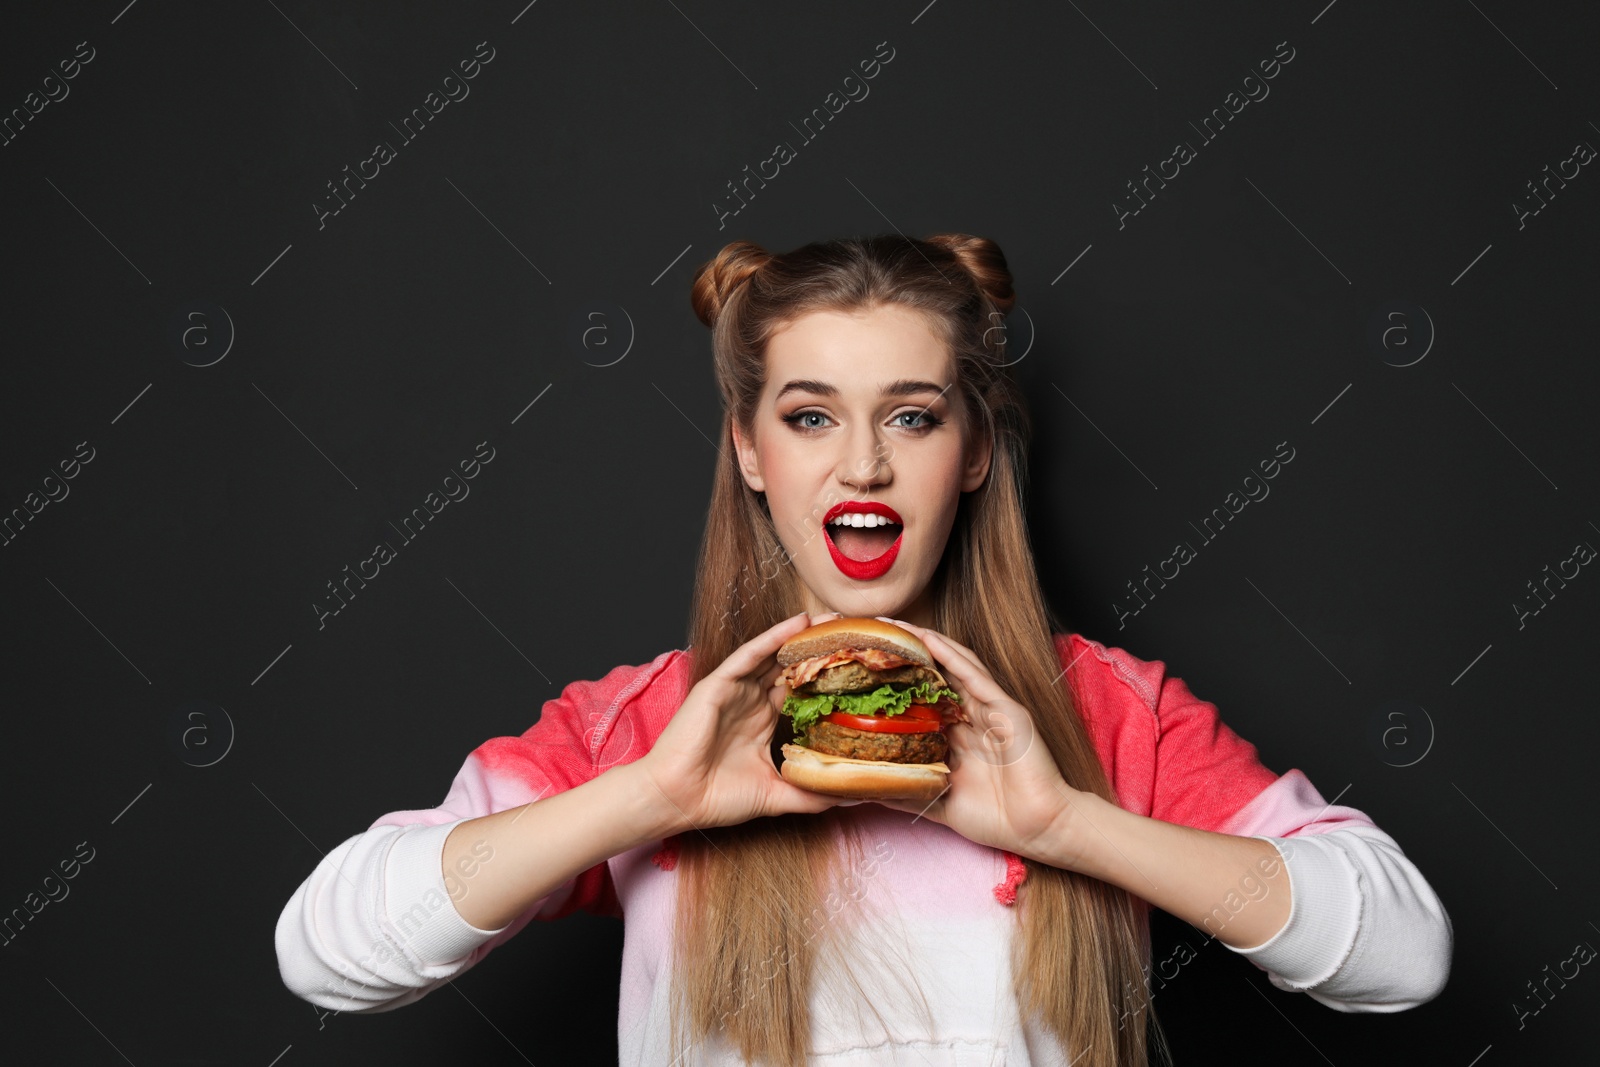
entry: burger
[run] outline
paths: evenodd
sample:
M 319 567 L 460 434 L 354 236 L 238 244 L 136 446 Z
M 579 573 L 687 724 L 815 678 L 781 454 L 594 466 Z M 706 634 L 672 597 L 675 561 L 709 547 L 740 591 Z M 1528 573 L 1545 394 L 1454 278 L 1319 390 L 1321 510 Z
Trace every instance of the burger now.
M 846 617 L 813 626 L 787 641 L 775 654 L 788 690 L 781 712 L 791 718 L 795 740 L 782 745 L 781 775 L 793 784 L 811 791 L 844 797 L 933 800 L 947 788 L 948 724 L 964 718 L 958 695 L 948 687 L 926 646 L 907 629 L 872 618 Z

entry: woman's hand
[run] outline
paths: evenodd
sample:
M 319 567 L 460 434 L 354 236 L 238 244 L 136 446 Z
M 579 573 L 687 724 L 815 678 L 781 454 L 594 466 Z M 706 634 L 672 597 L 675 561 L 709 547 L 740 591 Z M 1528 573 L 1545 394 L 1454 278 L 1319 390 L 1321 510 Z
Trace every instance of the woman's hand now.
M 810 626 L 835 618 L 835 614 L 800 615 L 789 618 L 745 643 L 692 688 L 650 751 L 635 762 L 662 801 L 664 822 L 683 830 L 730 825 L 785 812 L 821 812 L 842 800 L 801 789 L 783 779 L 771 761 L 770 746 L 786 691 L 774 654 L 786 641 Z
M 915 634 L 927 647 L 960 697 L 965 720 L 945 727 L 950 744 L 948 789 L 931 803 L 881 800 L 876 802 L 895 809 L 916 813 L 948 826 L 970 840 L 1058 866 L 1071 867 L 1082 852 L 1088 810 L 1100 797 L 1072 788 L 1062 776 L 1046 744 L 1037 735 L 1030 712 L 1006 694 L 971 650 L 932 629 L 881 617 Z

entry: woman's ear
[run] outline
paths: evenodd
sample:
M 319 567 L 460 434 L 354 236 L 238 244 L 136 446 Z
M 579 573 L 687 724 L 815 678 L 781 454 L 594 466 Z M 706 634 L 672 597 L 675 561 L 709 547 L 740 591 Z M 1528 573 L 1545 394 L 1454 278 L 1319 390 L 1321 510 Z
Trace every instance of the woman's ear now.
M 984 435 L 972 442 L 966 450 L 961 489 L 964 492 L 973 492 L 982 485 L 988 472 L 992 456 L 992 436 Z
M 746 482 L 755 493 L 764 492 L 764 480 L 761 474 L 759 458 L 752 441 L 743 434 L 736 420 L 730 420 L 730 428 L 740 470 Z

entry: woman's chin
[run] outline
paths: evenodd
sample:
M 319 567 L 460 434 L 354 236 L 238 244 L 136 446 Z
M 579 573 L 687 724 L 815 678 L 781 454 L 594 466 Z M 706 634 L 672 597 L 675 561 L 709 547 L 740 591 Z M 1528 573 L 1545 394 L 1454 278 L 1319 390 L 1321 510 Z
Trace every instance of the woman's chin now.
M 911 573 L 910 560 L 903 556 L 897 559 L 890 572 L 871 580 L 854 580 L 841 573 L 830 558 L 824 557 L 820 562 L 824 569 L 817 582 L 810 581 L 805 573 L 798 576 L 811 592 L 811 600 L 821 606 L 818 611 L 835 612 L 848 617 L 871 617 L 881 615 L 900 619 L 917 601 L 923 587 L 916 586 Z

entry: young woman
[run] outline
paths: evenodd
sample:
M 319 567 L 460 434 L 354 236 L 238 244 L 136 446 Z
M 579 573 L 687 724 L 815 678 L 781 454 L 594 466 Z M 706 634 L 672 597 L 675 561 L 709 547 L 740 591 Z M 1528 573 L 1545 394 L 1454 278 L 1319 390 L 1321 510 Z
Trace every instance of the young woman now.
M 897 235 L 816 243 L 782 255 L 736 241 L 698 270 L 691 295 L 711 340 L 725 415 L 686 648 L 567 687 L 523 736 L 490 738 L 470 754 L 439 808 L 389 813 L 329 853 L 288 901 L 275 931 L 282 978 L 295 994 L 329 1011 L 383 1011 L 411 1002 L 464 971 L 528 924 L 584 909 L 626 919 L 618 1043 L 625 1064 L 760 1063 L 1074 1064 L 1107 1067 L 1147 1063 L 1152 997 L 1195 952 L 1151 963 L 1147 908 L 1157 905 L 1266 971 L 1272 984 L 1344 1011 L 1397 1012 L 1436 997 L 1448 977 L 1453 930 L 1438 897 L 1395 842 L 1359 810 L 1328 804 L 1299 769 L 1278 776 L 1165 666 L 1060 630 L 1039 591 L 1023 506 L 1027 415 L 1007 367 L 1002 319 L 1014 297 L 1001 249 L 981 237 L 944 234 L 917 240 Z M 783 688 L 774 654 L 789 637 L 835 613 L 895 620 L 927 644 L 971 720 L 950 726 L 949 789 L 930 805 L 841 801 L 791 786 L 775 769 Z M 833 523 L 844 501 L 876 504 L 892 525 L 860 528 Z

